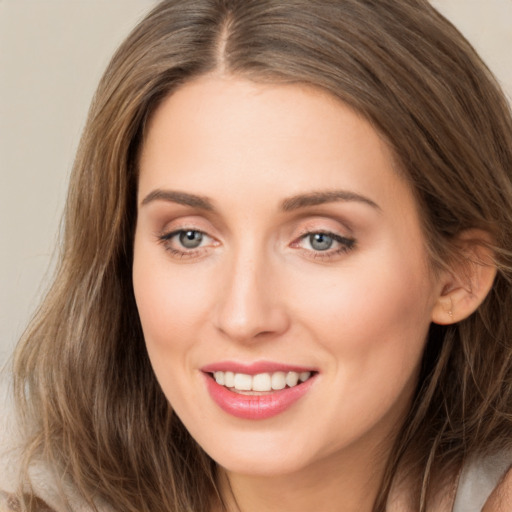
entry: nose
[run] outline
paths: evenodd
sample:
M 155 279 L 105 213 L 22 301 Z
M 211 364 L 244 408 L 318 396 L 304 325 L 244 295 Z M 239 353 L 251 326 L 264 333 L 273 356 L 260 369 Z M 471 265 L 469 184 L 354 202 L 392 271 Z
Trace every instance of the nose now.
M 283 294 L 280 294 L 277 276 L 279 272 L 263 257 L 257 257 L 240 254 L 226 269 L 224 278 L 220 280 L 221 291 L 216 306 L 216 313 L 215 318 L 216 328 L 226 336 L 235 341 L 249 343 L 259 340 L 274 338 L 284 333 L 289 327 L 290 322 Z

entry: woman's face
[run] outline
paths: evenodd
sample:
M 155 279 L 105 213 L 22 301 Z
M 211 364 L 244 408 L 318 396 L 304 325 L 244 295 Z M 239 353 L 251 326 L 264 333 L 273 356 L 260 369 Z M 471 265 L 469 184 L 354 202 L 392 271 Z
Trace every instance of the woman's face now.
M 263 475 L 277 475 L 305 469 L 321 462 L 373 455 L 387 448 L 410 403 L 432 313 L 441 286 L 429 270 L 420 222 L 412 192 L 395 169 L 389 149 L 370 124 L 338 100 L 316 89 L 297 85 L 264 85 L 230 77 L 203 77 L 180 88 L 163 102 L 151 120 L 141 156 L 133 278 L 136 299 L 151 363 L 164 393 L 191 434 L 211 457 L 230 471 Z

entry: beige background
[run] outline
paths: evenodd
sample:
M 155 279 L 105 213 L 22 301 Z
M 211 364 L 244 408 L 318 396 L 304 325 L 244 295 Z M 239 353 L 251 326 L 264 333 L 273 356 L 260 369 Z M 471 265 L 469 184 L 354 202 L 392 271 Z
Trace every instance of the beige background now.
M 113 51 L 130 29 L 155 2 L 151 0 L 0 0 L 0 365 L 5 362 L 47 285 L 64 202 L 67 179 L 88 106 L 97 82 Z M 434 0 L 433 4 L 455 23 L 474 45 L 497 75 L 508 94 L 512 98 L 512 0 Z

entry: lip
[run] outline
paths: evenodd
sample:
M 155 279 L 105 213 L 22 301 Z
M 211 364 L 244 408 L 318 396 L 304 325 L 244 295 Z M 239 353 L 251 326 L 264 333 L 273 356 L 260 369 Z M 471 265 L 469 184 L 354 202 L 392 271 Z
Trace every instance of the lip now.
M 266 362 L 259 362 L 248 365 L 231 362 L 215 363 L 201 368 L 205 381 L 206 387 L 213 401 L 225 412 L 235 417 L 248 420 L 261 420 L 270 418 L 282 413 L 291 407 L 310 390 L 318 377 L 318 373 L 314 373 L 308 380 L 293 387 L 256 395 L 248 395 L 234 392 L 217 383 L 211 374 L 216 371 L 232 371 L 236 373 L 245 373 L 251 375 L 255 375 L 259 373 L 271 373 L 277 371 L 315 371 L 309 368 Z
M 255 375 L 261 373 L 272 373 L 280 371 L 285 372 L 293 371 L 299 373 L 308 371 L 313 372 L 318 371 L 314 368 L 268 361 L 259 361 L 252 363 L 243 363 L 231 361 L 221 361 L 203 366 L 200 370 L 205 373 L 213 373 L 217 371 L 230 371 L 234 373 L 242 373 L 250 375 Z

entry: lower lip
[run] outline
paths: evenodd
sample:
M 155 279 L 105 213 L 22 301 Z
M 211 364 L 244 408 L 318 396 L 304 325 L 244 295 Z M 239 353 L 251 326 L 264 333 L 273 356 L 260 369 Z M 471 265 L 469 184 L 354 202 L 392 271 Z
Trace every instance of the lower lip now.
M 209 374 L 205 374 L 207 388 L 214 402 L 224 411 L 233 416 L 243 419 L 255 420 L 271 418 L 285 411 L 306 394 L 311 387 L 317 375 L 312 376 L 306 381 L 294 387 L 259 395 L 246 395 L 230 391 L 225 387 L 218 384 Z

